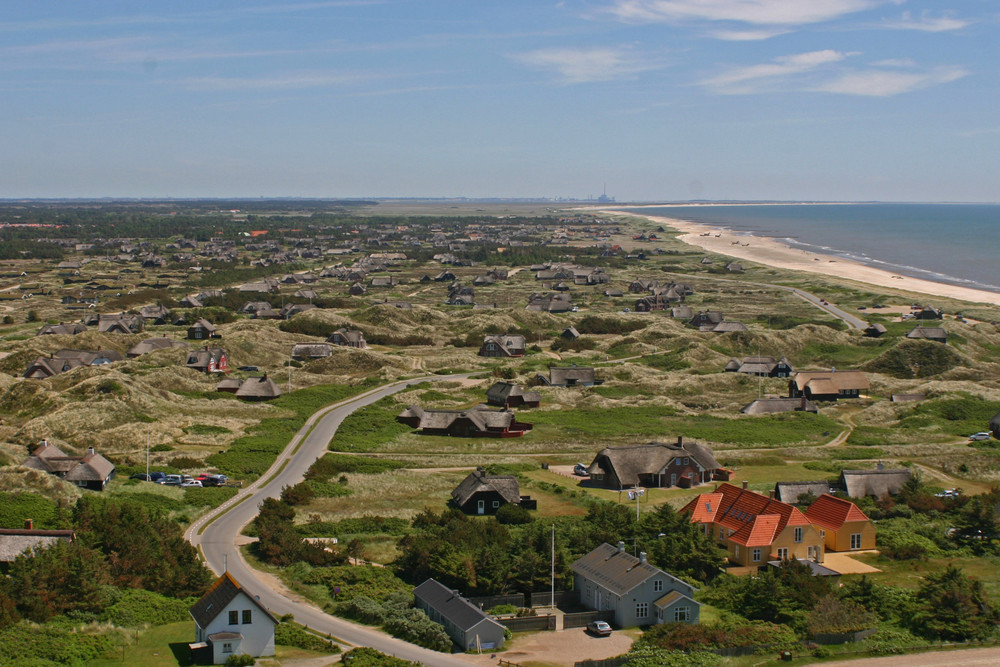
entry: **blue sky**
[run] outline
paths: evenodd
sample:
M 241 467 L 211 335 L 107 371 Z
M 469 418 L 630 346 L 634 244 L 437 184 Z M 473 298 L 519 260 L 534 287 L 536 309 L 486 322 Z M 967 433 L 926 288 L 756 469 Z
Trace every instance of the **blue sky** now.
M 589 197 L 606 191 L 620 200 L 754 199 L 813 200 L 998 201 L 1000 138 L 1000 5 L 993 0 L 635 0 L 432 0 L 65 2 L 0 0 L 0 197 L 251 197 L 268 196 Z

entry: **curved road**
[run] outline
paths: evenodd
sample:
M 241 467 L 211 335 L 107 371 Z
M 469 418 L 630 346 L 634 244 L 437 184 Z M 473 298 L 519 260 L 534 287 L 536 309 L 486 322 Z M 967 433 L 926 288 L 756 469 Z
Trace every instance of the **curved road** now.
M 218 508 L 194 522 L 185 533 L 185 538 L 200 550 L 208 566 L 218 575 L 227 570 L 243 585 L 257 596 L 260 602 L 277 616 L 293 614 L 296 621 L 324 634 L 329 634 L 349 644 L 372 647 L 387 654 L 428 665 L 457 666 L 474 664 L 460 655 L 448 655 L 422 648 L 391 637 L 377 630 L 328 615 L 313 605 L 286 597 L 275 590 L 263 579 L 262 574 L 248 565 L 234 544 L 244 526 L 256 517 L 261 502 L 268 497 L 278 497 L 285 486 L 290 486 L 301 481 L 310 465 L 327 451 L 327 446 L 342 421 L 354 411 L 413 385 L 431 380 L 444 380 L 467 377 L 471 374 L 427 377 L 393 383 L 327 407 L 314 414 L 296 435 L 268 471 L 258 480 Z

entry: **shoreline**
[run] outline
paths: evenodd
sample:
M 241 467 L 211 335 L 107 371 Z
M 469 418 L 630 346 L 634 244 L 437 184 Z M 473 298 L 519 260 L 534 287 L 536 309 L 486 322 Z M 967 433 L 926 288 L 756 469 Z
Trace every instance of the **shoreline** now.
M 737 232 L 722 226 L 697 223 L 675 218 L 649 215 L 639 212 L 606 208 L 594 208 L 599 213 L 640 217 L 674 229 L 679 232 L 678 240 L 706 251 L 776 268 L 807 272 L 851 280 L 879 287 L 902 290 L 975 303 L 984 303 L 1000 307 L 1000 293 L 896 274 L 857 261 L 789 246 L 772 237 L 756 236 L 748 232 Z

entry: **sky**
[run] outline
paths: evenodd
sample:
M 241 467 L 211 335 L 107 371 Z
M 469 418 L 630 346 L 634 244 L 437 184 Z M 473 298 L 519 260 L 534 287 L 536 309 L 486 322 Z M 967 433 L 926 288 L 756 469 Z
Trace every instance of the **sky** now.
M 1000 202 L 1000 4 L 993 0 L 382 0 L 104 1 L 0 0 L 0 197 L 330 197 L 590 198 L 605 192 L 619 201 L 722 200 L 923 201 Z

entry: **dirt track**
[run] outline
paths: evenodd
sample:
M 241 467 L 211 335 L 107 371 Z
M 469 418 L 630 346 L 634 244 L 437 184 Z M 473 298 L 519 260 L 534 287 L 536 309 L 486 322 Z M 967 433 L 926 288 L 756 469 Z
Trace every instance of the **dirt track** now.
M 823 662 L 824 667 L 950 667 L 954 665 L 962 665 L 962 667 L 991 667 L 1000 664 L 1000 648 L 980 648 L 938 652 L 852 660 L 831 662 Z

